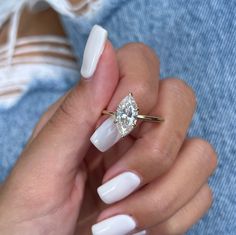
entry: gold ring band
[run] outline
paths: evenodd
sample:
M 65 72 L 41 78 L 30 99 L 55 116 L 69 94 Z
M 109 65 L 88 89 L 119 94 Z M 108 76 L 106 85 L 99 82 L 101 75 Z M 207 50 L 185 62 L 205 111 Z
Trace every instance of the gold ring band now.
M 127 135 L 134 129 L 137 124 L 138 119 L 139 120 L 148 122 L 152 122 L 159 123 L 165 121 L 162 117 L 150 115 L 145 115 L 139 114 L 139 109 L 137 104 L 132 93 L 128 93 L 130 94 L 124 98 L 117 107 L 116 111 L 112 111 L 104 110 L 101 113 L 107 115 L 112 116 L 114 123 L 116 126 L 121 136 L 123 137 Z
M 149 115 L 143 115 L 139 114 L 135 117 L 138 119 L 143 120 L 141 121 L 153 122 L 157 122 L 159 123 L 164 121 L 164 119 L 162 117 Z M 115 116 L 116 113 L 111 111 L 105 110 L 104 111 L 103 109 L 102 114 L 106 115 Z

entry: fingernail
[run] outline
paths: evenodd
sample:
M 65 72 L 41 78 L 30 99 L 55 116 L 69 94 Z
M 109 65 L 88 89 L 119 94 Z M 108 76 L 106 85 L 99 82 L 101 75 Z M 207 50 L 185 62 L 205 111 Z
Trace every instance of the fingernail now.
M 115 177 L 99 187 L 97 191 L 102 201 L 108 204 L 110 204 L 118 201 L 126 197 L 136 190 L 140 184 L 141 181 L 139 177 L 135 174 L 131 172 L 125 172 Z
M 142 231 L 134 234 L 132 235 L 147 235 L 147 231 L 145 230 Z
M 114 144 L 120 140 L 122 136 L 121 135 L 118 130 L 115 124 L 114 125 L 114 120 L 111 118 L 109 118 L 103 122 L 96 130 L 91 137 L 90 140 L 95 146 L 96 148 L 102 152 L 104 152 L 114 145 Z
M 131 232 L 131 231 L 135 229 L 136 225 L 136 224 L 132 217 L 131 217 L 127 215 L 118 215 L 113 217 L 112 217 L 102 221 L 92 226 L 92 234 L 95 235 L 124 235 Z
M 98 25 L 94 25 L 91 31 L 86 44 L 84 52 L 82 65 L 81 70 L 81 75 L 85 78 L 90 78 L 94 73 L 101 55 L 103 52 L 106 42 L 108 33 L 105 29 Z

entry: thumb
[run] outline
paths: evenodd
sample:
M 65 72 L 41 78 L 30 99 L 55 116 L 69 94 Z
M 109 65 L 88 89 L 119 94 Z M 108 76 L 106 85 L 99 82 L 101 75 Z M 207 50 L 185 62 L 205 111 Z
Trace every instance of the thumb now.
M 99 26 L 94 26 L 90 34 L 86 45 L 81 72 L 83 76 L 79 84 L 74 87 L 59 106 L 55 113 L 42 129 L 34 140 L 29 144 L 20 158 L 12 174 L 17 174 L 17 178 L 37 179 L 37 185 L 46 183 L 44 181 L 46 178 L 47 183 L 52 182 L 55 190 L 55 182 L 60 181 L 60 184 L 68 183 L 74 178 L 78 170 L 79 165 L 83 159 L 87 151 L 90 144 L 89 140 L 103 109 L 106 107 L 113 93 L 118 82 L 118 69 L 115 52 L 111 44 L 107 39 L 107 32 Z

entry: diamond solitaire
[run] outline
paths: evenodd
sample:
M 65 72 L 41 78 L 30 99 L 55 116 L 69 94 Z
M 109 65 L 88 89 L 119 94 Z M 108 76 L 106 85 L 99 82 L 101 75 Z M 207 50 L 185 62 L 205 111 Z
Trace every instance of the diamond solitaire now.
M 115 116 L 114 122 L 116 125 L 119 131 L 122 136 L 125 136 L 131 132 L 136 125 L 137 121 L 138 109 L 138 107 L 132 94 L 130 92 L 129 95 L 124 98 L 118 106 L 116 111 Z
M 160 122 L 164 121 L 164 119 L 160 117 L 156 116 L 142 115 L 139 114 L 139 110 L 136 102 L 132 93 L 130 93 L 121 101 L 116 110 L 116 112 L 113 112 L 105 110 L 101 113 L 113 116 L 114 120 L 114 122 L 116 125 L 118 130 L 122 137 L 126 136 L 127 135 L 133 130 L 137 123 L 138 119 L 145 121 L 154 122 Z

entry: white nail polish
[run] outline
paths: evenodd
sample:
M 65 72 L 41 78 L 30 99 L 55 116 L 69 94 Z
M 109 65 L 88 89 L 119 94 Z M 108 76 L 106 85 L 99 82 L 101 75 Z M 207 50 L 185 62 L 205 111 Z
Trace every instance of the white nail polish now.
M 110 204 L 118 201 L 126 197 L 136 190 L 140 184 L 140 178 L 135 174 L 131 172 L 125 172 L 115 177 L 99 187 L 97 191 L 102 201 L 108 204 Z
M 109 218 L 98 223 L 92 226 L 92 234 L 95 235 L 125 235 L 135 229 L 136 225 L 136 224 L 132 217 L 131 217 L 127 215 L 116 215 L 116 216 Z
M 96 148 L 102 152 L 104 152 L 110 148 L 122 138 L 122 137 L 117 128 L 115 124 L 114 125 L 114 120 L 111 118 L 109 118 L 106 120 L 99 126 L 91 137 L 90 140 L 95 146 Z
M 142 230 L 144 231 L 141 231 L 137 233 L 133 234 L 134 235 L 147 235 L 147 231 L 146 230 Z
M 102 26 L 94 25 L 92 29 L 88 38 L 85 48 L 84 52 L 82 65 L 81 70 L 81 75 L 85 78 L 89 78 L 93 75 L 95 71 L 101 55 L 104 49 L 106 43 L 107 37 L 108 34 L 106 30 L 101 27 Z

